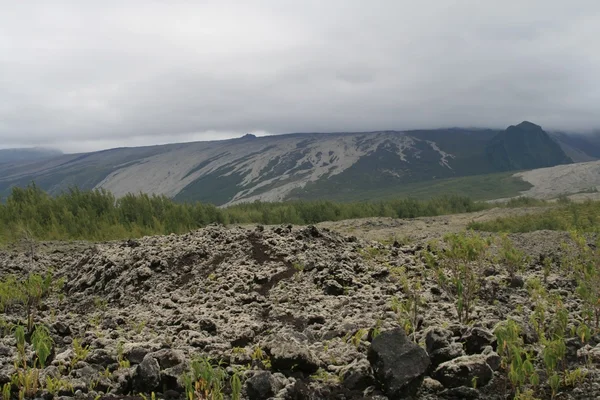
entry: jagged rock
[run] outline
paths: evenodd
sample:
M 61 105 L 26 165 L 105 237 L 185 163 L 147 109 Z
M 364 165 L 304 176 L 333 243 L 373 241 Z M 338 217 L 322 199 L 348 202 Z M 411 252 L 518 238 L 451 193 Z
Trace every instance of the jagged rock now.
M 142 362 L 135 368 L 135 372 L 133 378 L 133 385 L 134 389 L 140 392 L 149 392 L 155 390 L 160 385 L 160 366 L 157 360 L 152 357 L 146 356 Z
M 60 321 L 56 321 L 52 326 L 55 332 L 61 336 L 67 336 L 71 334 L 71 331 L 70 326 Z
M 351 390 L 359 390 L 361 391 L 375 384 L 375 379 L 374 379 L 370 363 L 366 359 L 362 358 L 360 359 L 356 359 L 349 365 L 341 369 L 340 374 L 342 378 L 342 385 Z
M 108 366 L 117 362 L 115 355 L 111 354 L 105 349 L 96 349 L 92 350 L 86 359 L 86 362 L 96 365 L 100 365 L 105 368 Z
M 466 352 L 470 355 L 475 354 L 479 354 L 483 351 L 485 347 L 490 346 L 495 347 L 496 343 L 496 339 L 494 335 L 490 332 L 484 329 L 478 327 L 474 327 L 469 329 L 465 335 L 464 334 L 460 341 L 464 343 Z
M 510 287 L 513 288 L 522 288 L 524 285 L 524 279 L 520 276 L 513 276 L 510 280 Z
M 217 327 L 214 321 L 213 321 L 209 319 L 200 319 L 199 324 L 200 330 L 204 331 L 210 334 L 216 334 L 217 332 Z
M 140 364 L 143 360 L 146 355 L 150 353 L 150 349 L 141 346 L 136 345 L 132 346 L 124 347 L 123 352 L 123 357 L 129 361 L 133 364 Z
M 434 393 L 437 392 L 444 390 L 444 386 L 438 381 L 430 377 L 425 377 L 423 381 L 421 386 L 421 390 L 422 390 Z
M 273 396 L 283 387 L 280 381 L 275 378 L 269 371 L 260 371 L 246 381 L 246 390 L 249 400 L 260 400 L 267 399 Z
M 344 294 L 344 288 L 341 284 L 334 280 L 327 280 L 324 284 L 324 289 L 326 294 L 336 296 Z
M 463 386 L 447 389 L 438 394 L 439 396 L 445 399 L 452 400 L 474 400 L 479 399 L 479 392 L 475 388 Z
M 452 340 L 453 332 L 439 327 L 435 327 L 427 331 L 425 340 L 426 344 L 426 349 L 429 354 L 436 350 L 444 348 L 449 346 Z
M 436 369 L 439 365 L 443 363 L 465 355 L 463 350 L 463 346 L 459 343 L 453 343 L 446 347 L 440 348 L 435 350 L 429 354 L 431 362 L 430 369 L 432 371 Z
M 388 397 L 395 398 L 401 398 L 405 396 L 413 396 L 420 386 L 426 371 L 430 363 L 427 353 L 417 345 L 409 341 L 402 329 L 398 328 L 390 331 L 386 331 L 377 336 L 372 342 L 368 352 L 368 359 L 373 369 L 375 377 Z
M 281 340 L 275 341 L 270 344 L 268 350 L 271 356 L 271 362 L 273 370 L 278 371 L 299 371 L 307 374 L 311 374 L 317 371 L 319 367 L 319 363 L 314 357 L 306 345 L 290 340 L 283 339 Z
M 578 351 L 583 348 L 584 344 L 579 337 L 572 337 L 574 338 L 569 338 L 565 340 L 566 350 L 566 356 L 567 360 L 572 362 L 578 360 Z
M 472 387 L 475 381 L 477 388 L 486 385 L 491 379 L 493 375 L 493 371 L 487 363 L 484 355 L 467 355 L 441 364 L 433 373 L 433 377 L 439 381 L 447 388 L 453 388 L 461 386 L 465 386 Z
M 170 349 L 162 349 L 155 352 L 149 353 L 143 358 L 150 357 L 154 358 L 159 362 L 160 369 L 164 369 L 171 368 L 180 364 L 184 363 L 186 359 L 184 353 L 181 351 Z
M 116 394 L 125 394 L 130 392 L 133 388 L 134 368 L 121 368 L 113 372 L 113 382 L 114 382 L 112 391 Z
M 487 346 L 483 351 L 482 354 L 485 358 L 486 363 L 488 364 L 493 371 L 496 371 L 500 368 L 501 364 L 501 357 L 495 352 L 491 346 Z

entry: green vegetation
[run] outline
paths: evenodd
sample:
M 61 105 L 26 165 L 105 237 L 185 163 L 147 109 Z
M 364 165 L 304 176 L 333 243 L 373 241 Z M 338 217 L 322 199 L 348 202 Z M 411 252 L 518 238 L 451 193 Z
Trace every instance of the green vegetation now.
M 424 200 L 443 195 L 450 196 L 467 196 L 478 201 L 512 197 L 517 196 L 523 191 L 530 189 L 532 185 L 519 178 L 513 176 L 515 172 L 499 173 L 430 180 L 418 182 L 387 185 L 382 188 L 349 190 L 347 185 L 336 190 L 332 190 L 330 182 L 326 184 L 320 183 L 310 184 L 304 189 L 293 192 L 291 196 L 304 199 L 318 198 L 344 202 L 353 201 L 363 201 L 371 199 L 386 200 L 401 197 L 410 197 L 415 199 Z
M 441 264 L 437 271 L 438 281 L 441 287 L 454 297 L 459 322 L 464 323 L 469 323 L 471 312 L 474 306 L 479 288 L 479 281 L 482 264 L 487 255 L 487 250 L 489 243 L 478 235 L 462 234 L 449 234 L 444 237 L 444 247 L 440 253 L 441 257 Z
M 223 400 L 226 386 L 229 386 L 232 400 L 239 400 L 241 397 L 242 384 L 239 372 L 234 372 L 228 380 L 228 374 L 222 364 L 215 362 L 209 358 L 200 358 L 191 362 L 191 367 L 189 372 L 183 375 L 182 379 L 185 387 L 186 397 L 189 400 Z
M 446 196 L 424 201 L 409 199 L 400 199 L 376 202 L 336 203 L 327 201 L 272 203 L 248 203 L 221 209 L 211 205 L 199 203 L 177 203 L 163 196 L 130 195 L 117 199 L 105 190 L 82 191 L 75 188 L 53 198 L 33 184 L 25 188 L 15 188 L 4 204 L 0 204 L 0 243 L 19 240 L 25 237 L 41 240 L 103 240 L 120 239 L 155 234 L 182 233 L 213 223 L 232 224 L 257 223 L 264 224 L 306 224 L 355 218 L 372 217 L 388 217 L 407 218 L 476 211 L 491 207 L 491 204 L 475 202 L 466 197 L 456 196 Z
M 493 232 L 529 232 L 539 230 L 553 230 L 562 231 L 577 230 L 583 232 L 600 232 L 600 202 L 596 201 L 588 201 L 581 203 L 577 203 L 571 202 L 567 199 L 561 199 L 558 206 L 539 213 L 532 213 L 500 218 L 491 221 L 481 222 L 473 222 L 469 225 L 469 229 Z

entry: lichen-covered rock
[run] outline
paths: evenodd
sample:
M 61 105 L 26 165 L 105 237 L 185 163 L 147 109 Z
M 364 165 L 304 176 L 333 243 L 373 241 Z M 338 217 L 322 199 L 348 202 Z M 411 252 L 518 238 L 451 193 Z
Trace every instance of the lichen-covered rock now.
M 430 363 L 427 352 L 409 340 L 402 329 L 397 328 L 390 331 L 386 331 L 377 336 L 372 342 L 368 352 L 368 359 L 371 364 L 376 378 L 385 394 L 391 398 L 401 398 L 405 396 L 414 396 L 419 388 Z
M 453 388 L 463 386 L 471 387 L 474 386 L 480 387 L 485 385 L 491 380 L 493 373 L 491 367 L 487 364 L 485 356 L 481 355 L 470 355 L 457 358 L 439 365 L 433 374 L 433 377 L 440 382 L 447 388 Z

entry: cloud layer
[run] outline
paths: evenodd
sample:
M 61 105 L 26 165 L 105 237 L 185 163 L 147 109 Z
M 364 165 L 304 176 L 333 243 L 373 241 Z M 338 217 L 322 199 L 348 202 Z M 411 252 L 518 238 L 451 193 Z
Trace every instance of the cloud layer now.
M 565 2 L 561 0 L 485 2 L 476 0 L 375 1 L 349 0 L 258 1 L 247 2 L 231 1 L 140 1 L 66 2 L 51 1 L 4 2 L 0 16 L 0 147 L 41 145 L 61 147 L 68 151 L 83 151 L 109 147 L 224 138 L 249 132 L 266 133 L 426 128 L 450 126 L 502 127 L 528 119 L 551 129 L 586 130 L 600 128 L 600 55 L 597 44 L 600 33 L 600 3 L 594 0 Z

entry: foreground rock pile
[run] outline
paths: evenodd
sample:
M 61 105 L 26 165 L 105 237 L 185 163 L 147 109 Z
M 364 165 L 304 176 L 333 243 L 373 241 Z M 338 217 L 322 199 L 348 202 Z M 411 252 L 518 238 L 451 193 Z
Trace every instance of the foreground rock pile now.
M 313 227 L 233 228 L 213 226 L 187 234 L 97 244 L 81 251 L 61 250 L 38 252 L 34 257 L 16 252 L 0 253 L 0 273 L 20 276 L 53 268 L 55 276 L 66 279 L 61 295 L 46 300 L 35 321 L 49 326 L 54 345 L 47 367 L 40 371 L 41 387 L 48 377 L 68 382 L 68 386 L 53 393 L 57 396 L 92 398 L 155 393 L 161 398 L 185 398 L 183 377 L 193 360 L 200 356 L 219 361 L 231 376 L 237 370 L 243 381 L 242 399 L 458 399 L 466 398 L 503 399 L 511 393 L 497 348 L 494 327 L 509 316 L 524 322 L 522 308 L 531 307 L 531 301 L 522 284 L 501 284 L 508 280 L 501 266 L 490 263 L 486 276 L 481 276 L 481 294 L 470 325 L 457 324 L 456 310 L 448 294 L 431 278 L 425 281 L 417 332 L 407 337 L 392 306 L 392 297 L 403 298 L 402 284 L 389 270 L 402 266 L 407 276 L 419 276 L 425 269 L 422 253 L 427 244 L 398 245 L 367 242 Z M 570 341 L 570 364 L 586 365 L 587 382 L 560 394 L 561 398 L 593 398 L 600 393 L 595 362 L 600 360 L 600 336 L 587 343 Z M 0 330 L 0 387 L 11 380 L 18 356 L 14 336 Z M 570 300 L 574 288 L 554 273 L 546 280 Z M 2 316 L 7 324 L 24 323 L 23 310 L 15 306 Z M 77 359 L 74 342 L 89 350 L 83 359 Z M 541 267 L 533 261 L 527 275 L 540 275 Z M 224 388 L 225 399 L 231 395 L 229 387 Z M 33 349 L 27 348 L 28 357 L 34 358 Z M 536 243 L 535 239 L 523 238 L 526 243 Z M 567 304 L 576 312 L 576 302 Z

